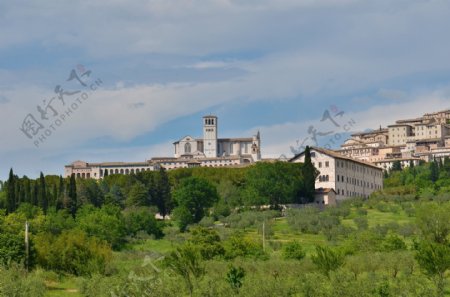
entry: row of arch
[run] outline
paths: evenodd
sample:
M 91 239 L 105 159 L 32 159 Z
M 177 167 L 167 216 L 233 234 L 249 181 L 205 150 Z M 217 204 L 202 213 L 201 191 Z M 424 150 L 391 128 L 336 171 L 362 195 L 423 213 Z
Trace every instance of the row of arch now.
M 129 168 L 123 169 L 109 169 L 100 170 L 100 176 L 103 177 L 106 172 L 110 175 L 115 174 L 124 174 L 128 175 L 129 174 L 133 174 L 146 171 L 150 171 L 150 168 L 145 168 L 139 169 L 141 168 L 133 169 L 127 169 Z
M 323 175 L 319 176 L 319 182 L 328 182 L 329 180 L 329 175 Z
M 103 177 L 106 173 L 106 171 L 109 175 L 116 174 L 124 174 L 128 175 L 151 170 L 150 168 L 135 168 L 137 169 L 132 168 L 132 169 L 127 168 L 125 169 L 101 169 L 100 172 L 100 177 Z M 75 178 L 80 178 L 84 179 L 87 178 L 91 178 L 91 173 L 77 173 Z M 97 177 L 97 173 L 94 173 L 94 177 Z

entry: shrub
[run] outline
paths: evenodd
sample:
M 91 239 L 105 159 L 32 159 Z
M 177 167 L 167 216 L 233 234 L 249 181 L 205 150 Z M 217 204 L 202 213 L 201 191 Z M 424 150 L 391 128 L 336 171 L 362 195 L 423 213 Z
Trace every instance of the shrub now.
M 37 262 L 44 268 L 76 275 L 89 275 L 93 273 L 105 273 L 106 268 L 111 258 L 112 254 L 110 247 L 104 242 L 94 237 L 88 237 L 87 234 L 79 230 L 64 231 L 61 235 L 56 236 L 46 233 L 42 233 L 36 236 L 36 240 Z
M 289 259 L 296 260 L 301 260 L 306 256 L 305 252 L 302 247 L 297 241 L 293 241 L 283 245 L 282 254 L 284 259 L 289 260 Z
M 44 296 L 46 292 L 46 288 L 42 271 L 38 270 L 31 273 L 29 273 L 24 269 L 18 265 L 14 265 L 7 269 L 0 265 L 0 296 L 28 297 L 30 296 L 37 297 Z
M 153 211 L 149 208 L 145 207 L 134 208 L 128 209 L 124 211 L 124 220 L 127 234 L 132 236 L 136 236 L 140 230 L 150 235 L 153 235 L 157 238 L 161 238 L 163 235 L 162 228 L 162 224 L 158 222 L 155 218 L 155 211 Z

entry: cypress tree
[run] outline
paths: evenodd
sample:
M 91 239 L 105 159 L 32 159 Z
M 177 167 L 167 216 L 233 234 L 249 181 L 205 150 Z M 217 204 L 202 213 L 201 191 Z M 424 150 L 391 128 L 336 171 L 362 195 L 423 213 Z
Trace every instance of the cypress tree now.
M 45 178 L 42 172 L 40 174 L 39 183 L 38 196 L 38 200 L 39 208 L 40 206 L 43 210 L 45 214 L 48 208 L 48 201 L 46 185 Z
M 77 210 L 77 196 L 76 183 L 75 174 L 72 174 L 70 178 L 68 195 L 69 201 L 68 207 L 71 214 L 72 214 L 73 218 L 75 218 Z
M 171 197 L 171 191 L 169 179 L 166 171 L 164 168 L 160 168 L 156 181 L 155 186 L 156 190 L 153 196 L 155 205 L 157 206 L 161 216 L 165 217 L 170 211 L 171 205 L 172 204 Z
M 56 209 L 58 210 L 63 208 L 63 203 L 65 195 L 64 179 L 60 174 L 59 179 L 59 184 L 58 195 L 56 199 Z
M 38 206 L 38 197 L 39 189 L 39 185 L 37 180 L 35 180 L 34 183 L 34 188 L 32 198 L 32 202 L 31 200 L 32 205 L 37 206 Z
M 15 210 L 16 198 L 15 193 L 16 195 L 15 179 L 13 171 L 11 167 L 7 184 L 7 196 L 6 207 L 7 213 L 11 213 Z
M 315 189 L 315 182 L 317 174 L 314 165 L 312 164 L 310 147 L 308 146 L 307 146 L 304 153 L 305 154 L 305 158 L 304 163 L 302 168 L 302 172 L 303 176 L 305 189 L 304 190 L 304 195 L 307 200 L 307 202 L 312 202 L 314 201 Z
M 434 161 L 430 163 L 430 179 L 432 182 L 436 182 L 439 178 L 439 170 L 438 165 L 436 161 Z

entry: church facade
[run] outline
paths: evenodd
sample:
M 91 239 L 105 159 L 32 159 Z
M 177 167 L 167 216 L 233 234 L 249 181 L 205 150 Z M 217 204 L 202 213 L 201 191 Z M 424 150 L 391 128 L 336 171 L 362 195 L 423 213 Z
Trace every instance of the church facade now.
M 211 115 L 203 117 L 203 138 L 195 138 L 189 135 L 182 138 L 174 143 L 174 157 L 170 158 L 152 158 L 151 162 L 159 163 L 163 168 L 170 169 L 196 167 L 213 167 L 236 166 L 241 166 L 251 164 L 261 160 L 261 139 L 259 131 L 255 136 L 244 138 L 218 138 L 218 117 Z

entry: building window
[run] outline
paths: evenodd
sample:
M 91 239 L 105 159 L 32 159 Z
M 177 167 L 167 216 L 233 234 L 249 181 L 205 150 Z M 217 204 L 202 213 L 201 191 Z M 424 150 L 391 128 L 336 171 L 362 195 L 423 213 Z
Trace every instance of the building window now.
M 310 154 L 312 159 L 313 158 L 316 156 L 315 153 L 316 152 L 311 152 Z
M 325 167 L 329 167 L 329 161 L 326 161 L 325 163 Z
M 186 143 L 185 146 L 185 153 L 191 153 L 191 144 L 190 143 Z
M 319 164 L 319 168 L 322 168 L 322 162 L 317 163 Z

